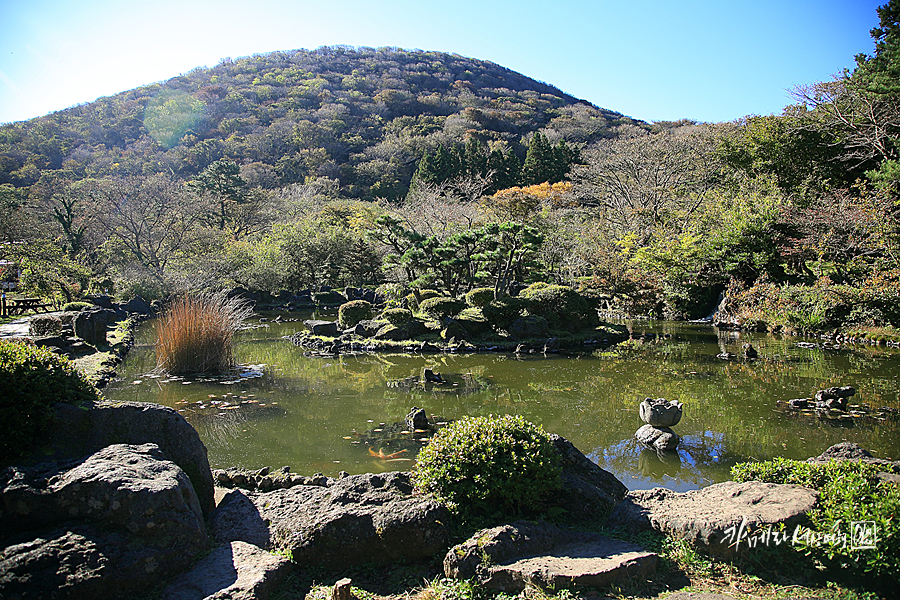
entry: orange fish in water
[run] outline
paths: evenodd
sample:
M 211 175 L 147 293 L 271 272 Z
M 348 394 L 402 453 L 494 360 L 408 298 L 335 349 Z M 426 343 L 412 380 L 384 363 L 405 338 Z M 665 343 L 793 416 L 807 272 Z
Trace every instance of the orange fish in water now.
M 384 460 L 396 459 L 402 454 L 408 452 L 408 449 L 404 449 L 394 453 L 390 454 L 385 454 L 382 447 L 376 452 L 370 447 L 368 450 L 370 455 L 377 458 Z

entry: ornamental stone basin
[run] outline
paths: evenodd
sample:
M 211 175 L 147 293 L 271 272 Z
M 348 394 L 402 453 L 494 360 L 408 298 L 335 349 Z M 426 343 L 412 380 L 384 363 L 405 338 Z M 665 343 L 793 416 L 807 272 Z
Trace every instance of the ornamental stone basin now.
M 671 427 L 677 424 L 681 420 L 682 414 L 682 403 L 675 401 L 668 401 L 663 398 L 654 399 L 650 398 L 646 398 L 640 405 L 639 410 L 641 419 L 646 423 L 654 427 Z

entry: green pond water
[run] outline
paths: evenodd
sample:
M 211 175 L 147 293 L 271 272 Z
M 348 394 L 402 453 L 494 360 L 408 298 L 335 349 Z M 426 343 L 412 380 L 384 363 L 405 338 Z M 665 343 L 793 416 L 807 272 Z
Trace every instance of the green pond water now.
M 633 490 L 662 486 L 682 491 L 728 479 L 730 467 L 736 462 L 784 457 L 806 459 L 841 441 L 854 441 L 882 458 L 900 459 L 900 420 L 897 416 L 900 369 L 900 350 L 856 346 L 849 348 L 798 347 L 798 338 L 718 331 L 707 325 L 649 321 L 629 324 L 635 334 L 654 334 L 613 347 L 571 356 L 516 356 L 505 354 L 433 355 L 385 354 L 313 358 L 281 337 L 301 330 L 304 316 L 290 315 L 301 320 L 281 323 L 269 321 L 237 335 L 236 353 L 248 376 L 223 380 L 170 378 L 153 374 L 152 326 L 144 325 L 118 377 L 103 392 L 110 399 L 161 403 L 179 410 L 197 430 L 208 449 L 212 468 L 286 466 L 304 475 L 406 470 L 412 465 L 421 432 L 385 434 L 415 406 L 444 421 L 469 415 L 518 414 L 564 437 Z M 641 426 L 637 406 L 644 397 L 661 397 L 684 402 L 684 417 L 673 429 L 683 438 L 677 453 L 662 458 L 638 445 L 632 434 Z M 850 403 L 873 409 L 867 414 L 835 419 L 781 410 L 776 401 L 812 396 L 817 389 L 850 384 L 859 390 Z M 750 341 L 759 352 L 758 360 L 723 360 L 715 356 L 726 350 L 740 356 L 742 343 Z M 414 380 L 428 366 L 451 383 L 426 387 Z

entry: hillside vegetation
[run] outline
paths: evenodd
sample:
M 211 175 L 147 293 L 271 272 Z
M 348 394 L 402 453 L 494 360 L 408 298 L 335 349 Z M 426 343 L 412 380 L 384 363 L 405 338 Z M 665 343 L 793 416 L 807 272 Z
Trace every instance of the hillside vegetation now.
M 433 52 L 336 47 L 246 57 L 35 120 L 0 127 L 0 230 L 7 256 L 20 264 L 27 292 L 72 300 L 92 289 L 157 298 L 179 291 L 237 285 L 274 295 L 313 287 L 378 286 L 397 301 L 420 289 L 457 297 L 474 288 L 492 288 L 497 303 L 532 282 L 569 286 L 604 309 L 680 319 L 706 316 L 718 306 L 720 318 L 745 326 L 808 332 L 844 327 L 879 335 L 900 324 L 900 156 L 900 2 L 893 0 L 879 9 L 880 26 L 872 30 L 874 52 L 856 57 L 856 67 L 830 80 L 799 87 L 781 115 L 750 116 L 732 123 L 661 122 L 647 125 L 594 106 L 491 63 Z

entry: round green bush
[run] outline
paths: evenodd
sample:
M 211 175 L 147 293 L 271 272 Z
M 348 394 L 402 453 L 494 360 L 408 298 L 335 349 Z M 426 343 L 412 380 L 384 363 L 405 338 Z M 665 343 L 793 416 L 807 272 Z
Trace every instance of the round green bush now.
M 552 285 L 541 282 L 530 285 L 519 293 L 519 297 L 527 302 L 527 309 L 529 313 L 546 319 L 550 328 L 572 332 L 595 327 L 599 324 L 599 318 L 593 301 L 580 294 L 570 286 Z
M 88 302 L 75 301 L 73 302 L 69 302 L 63 305 L 61 311 L 81 311 L 88 308 L 94 306 L 93 304 Z
M 380 319 L 384 320 L 393 325 L 402 325 L 412 320 L 413 316 L 411 310 L 400 308 L 393 308 L 391 309 L 384 310 L 380 316 Z
M 507 330 L 514 321 L 522 315 L 526 305 L 524 301 L 518 298 L 512 297 L 505 297 L 500 299 L 492 300 L 482 308 L 482 312 L 486 320 L 497 330 Z
M 354 300 L 341 305 L 338 311 L 338 321 L 341 328 L 345 329 L 356 326 L 360 321 L 372 318 L 372 304 L 364 300 Z
M 494 300 L 494 288 L 482 287 L 480 288 L 474 288 L 465 295 L 465 299 L 468 306 L 476 308 L 481 308 L 485 306 L 493 300 Z
M 419 452 L 413 471 L 414 484 L 420 492 L 431 494 L 463 518 L 494 514 L 499 510 L 505 515 L 525 513 L 538 508 L 540 503 L 561 487 L 561 471 L 558 454 L 550 437 L 541 427 L 525 421 L 521 416 L 491 416 L 484 417 L 467 417 L 453 423 L 438 432 L 427 446 Z
M 418 300 L 414 293 L 407 294 L 405 298 L 411 310 L 419 310 L 420 306 L 420 303 L 431 298 L 437 297 L 441 295 L 437 290 L 429 289 L 423 289 L 418 291 Z
M 57 402 L 72 403 L 99 399 L 99 394 L 83 374 L 78 371 L 70 360 L 52 353 L 49 349 L 20 343 L 0 342 L 0 421 L 4 426 L 5 433 L 0 439 L 0 462 L 5 463 L 25 453 L 48 427 L 52 418 L 52 406 Z
M 439 319 L 456 315 L 466 307 L 462 301 L 447 297 L 432 297 L 421 302 L 419 306 L 419 311 L 428 317 L 434 319 Z

